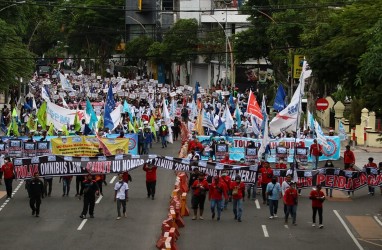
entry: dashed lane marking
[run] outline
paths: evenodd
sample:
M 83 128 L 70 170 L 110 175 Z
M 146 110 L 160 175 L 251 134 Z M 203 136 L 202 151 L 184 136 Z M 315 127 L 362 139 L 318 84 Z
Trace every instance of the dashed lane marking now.
M 349 228 L 338 212 L 337 210 L 333 210 L 333 211 L 342 224 L 349 235 L 352 239 L 355 244 L 358 248 L 358 249 L 362 250 L 364 249 L 360 244 L 353 234 L 350 230 Z
M 13 197 L 20 188 L 23 183 L 23 181 L 20 181 L 18 185 L 16 187 L 12 193 L 12 195 Z M 0 207 L 0 211 L 2 211 L 3 208 L 9 203 L 10 199 L 11 198 L 7 198 Z
M 94 203 L 99 204 L 102 199 L 103 196 L 99 196 L 96 202 Z
M 109 183 L 112 184 L 113 184 L 117 176 L 114 176 Z
M 81 223 L 77 229 L 78 231 L 82 230 L 83 226 L 84 226 L 88 219 L 83 219 Z
M 255 202 L 256 208 L 259 209 L 260 209 L 260 205 L 258 200 L 256 198 Z
M 382 223 L 377 216 L 374 216 L 374 218 L 379 225 L 382 226 Z
M 267 230 L 266 225 L 262 225 L 262 229 L 264 234 L 264 237 L 269 237 L 268 231 Z

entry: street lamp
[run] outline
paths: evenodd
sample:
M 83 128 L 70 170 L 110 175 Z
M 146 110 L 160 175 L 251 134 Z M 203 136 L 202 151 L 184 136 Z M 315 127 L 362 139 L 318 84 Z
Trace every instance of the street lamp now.
M 23 4 L 27 1 L 19 1 L 21 2 L 16 2 L 7 6 L 6 6 L 1 9 L 0 8 L 0 12 L 1 12 L 6 9 L 11 7 L 14 6 L 21 4 Z
M 226 39 L 225 44 L 226 42 L 225 49 L 225 65 L 226 71 L 225 84 L 225 88 L 227 88 L 228 82 L 227 83 L 228 77 L 228 53 L 227 55 L 228 47 L 228 36 L 226 32 L 226 30 L 224 30 L 226 37 Z M 232 0 L 224 0 L 224 1 L 226 8 L 225 15 L 226 13 L 225 23 L 225 27 L 227 30 L 227 25 L 228 17 L 227 12 L 228 14 L 227 8 L 230 3 L 231 5 Z M 232 82 L 231 84 L 233 84 Z
M 130 18 L 131 19 L 137 23 L 141 26 L 145 33 L 146 35 L 148 33 L 146 29 L 142 23 L 136 19 L 131 16 L 127 15 L 126 17 Z

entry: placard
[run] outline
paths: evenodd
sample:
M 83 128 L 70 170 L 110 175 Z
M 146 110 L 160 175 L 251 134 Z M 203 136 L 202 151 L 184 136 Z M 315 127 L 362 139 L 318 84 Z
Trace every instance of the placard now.
M 101 80 L 101 76 L 97 76 L 97 80 Z
M 228 145 L 226 144 L 216 144 L 215 147 L 215 161 L 219 162 L 220 161 L 223 159 L 228 152 Z
M 0 153 L 1 155 L 5 155 L 8 154 L 7 145 L 6 143 L 0 143 Z
M 255 148 L 246 148 L 245 151 L 245 162 L 248 163 L 253 163 L 257 161 L 258 157 L 258 148 L 254 147 Z
M 161 93 L 167 93 L 167 89 L 166 88 L 162 88 L 161 91 Z
M 170 97 L 175 97 L 176 96 L 176 92 L 171 92 L 170 95 Z
M 26 157 L 32 157 L 36 156 L 36 143 L 34 142 L 24 142 L 23 145 L 23 156 Z
M 47 155 L 51 154 L 50 147 L 50 142 L 48 141 L 40 141 L 36 143 L 36 155 L 38 156 Z
M 7 142 L 9 142 L 8 147 L 8 155 L 11 157 L 22 157 L 22 140 L 18 139 L 11 139 Z
M 162 88 L 163 84 L 158 84 L 158 86 L 157 84 L 158 88 Z
M 136 95 L 135 94 L 131 94 L 130 93 L 129 98 L 134 99 L 136 98 Z

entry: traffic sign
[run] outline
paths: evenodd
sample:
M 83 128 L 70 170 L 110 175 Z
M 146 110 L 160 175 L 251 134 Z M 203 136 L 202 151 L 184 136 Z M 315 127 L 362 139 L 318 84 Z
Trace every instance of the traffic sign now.
M 329 102 L 324 98 L 321 98 L 317 100 L 316 103 L 316 109 L 322 111 L 326 110 L 329 106 Z

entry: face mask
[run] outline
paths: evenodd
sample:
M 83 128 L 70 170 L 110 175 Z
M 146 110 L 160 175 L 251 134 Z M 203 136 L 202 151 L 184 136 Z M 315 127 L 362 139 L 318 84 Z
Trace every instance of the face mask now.
M 240 180 L 236 180 L 236 183 L 240 183 Z
M 275 184 L 276 182 L 276 180 L 272 180 L 272 183 Z
M 227 176 L 227 173 L 222 173 L 222 176 Z

